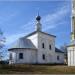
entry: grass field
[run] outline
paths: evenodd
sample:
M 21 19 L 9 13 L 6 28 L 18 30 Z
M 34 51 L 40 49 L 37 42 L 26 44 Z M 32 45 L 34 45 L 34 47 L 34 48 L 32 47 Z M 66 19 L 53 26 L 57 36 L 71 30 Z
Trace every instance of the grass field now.
M 62 65 L 58 65 L 52 66 L 54 65 L 50 66 L 52 65 L 26 65 L 22 64 L 24 65 L 0 65 L 0 74 L 8 74 L 6 73 L 11 74 L 11 73 L 14 74 L 19 74 L 17 73 L 21 74 L 25 74 L 23 73 L 30 74 L 61 74 L 59 73 L 64 74 L 75 74 L 75 67 L 70 67 Z

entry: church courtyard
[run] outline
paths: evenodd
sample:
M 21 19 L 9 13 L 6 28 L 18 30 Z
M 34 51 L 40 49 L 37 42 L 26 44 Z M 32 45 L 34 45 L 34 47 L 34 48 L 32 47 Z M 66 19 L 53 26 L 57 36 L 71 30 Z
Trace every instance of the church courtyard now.
M 10 73 L 15 74 L 74 74 L 75 72 L 75 67 L 74 66 L 72 67 L 73 66 L 69 67 L 66 65 L 29 65 L 23 64 L 21 65 L 0 65 L 0 74 L 12 74 Z

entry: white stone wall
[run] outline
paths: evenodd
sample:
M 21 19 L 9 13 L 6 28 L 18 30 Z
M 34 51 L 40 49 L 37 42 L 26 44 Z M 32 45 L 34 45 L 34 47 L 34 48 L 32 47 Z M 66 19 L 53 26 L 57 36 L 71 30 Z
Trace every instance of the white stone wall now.
M 55 37 L 44 34 L 40 32 L 39 32 L 27 38 L 30 39 L 31 39 L 31 40 L 38 50 L 37 51 L 37 63 L 64 63 L 64 53 L 59 53 L 55 52 Z M 59 55 L 60 59 L 61 60 L 57 61 L 57 55 Z M 42 55 L 45 54 L 45 60 L 43 60 Z M 42 48 L 42 43 L 44 43 L 45 47 L 46 48 Z M 49 49 L 49 45 L 51 45 L 51 50 Z
M 36 50 L 34 50 L 28 49 L 30 50 L 26 49 L 21 49 L 15 50 L 15 49 L 11 51 L 9 51 L 13 54 L 14 53 L 15 54 L 15 58 L 14 55 L 13 56 L 13 58 L 10 62 L 14 60 L 13 64 L 14 63 L 36 63 L 37 58 L 36 57 L 37 53 L 36 55 Z M 19 59 L 19 53 L 23 53 L 23 59 Z M 13 52 L 12 53 L 12 51 L 13 51 Z
M 17 63 L 59 63 L 63 62 L 64 58 L 63 57 L 63 53 L 56 53 L 55 50 L 55 37 L 44 34 L 40 32 L 34 34 L 33 35 L 28 37 L 27 39 L 30 39 L 34 45 L 37 49 L 38 50 L 31 49 L 27 50 L 29 49 L 24 49 L 26 50 L 22 49 L 15 50 L 9 51 L 12 52 L 13 56 L 13 60 L 15 60 L 12 62 Z M 24 53 L 23 56 L 24 54 L 24 59 L 19 59 L 19 53 Z M 57 57 L 56 59 L 57 55 L 59 55 L 61 60 L 59 61 L 57 61 Z M 45 48 L 42 48 L 42 43 L 44 43 Z M 42 58 L 43 53 L 45 56 L 45 60 L 43 60 L 43 56 Z M 51 49 L 49 49 L 49 45 L 51 45 Z
M 17 63 L 16 62 L 16 52 L 12 51 L 8 51 L 10 52 L 8 53 L 12 55 L 12 59 L 13 60 L 9 60 L 9 64 Z M 9 54 L 9 59 L 10 59 L 10 55 Z
M 55 53 L 56 55 L 55 60 L 56 62 L 54 63 L 64 63 L 64 53 L 55 52 L 57 53 Z M 58 61 L 57 56 L 59 56 L 59 60 Z
M 47 35 L 44 34 L 39 32 L 38 35 L 38 63 L 53 63 L 54 62 L 55 54 L 55 37 Z M 42 55 L 45 54 L 45 60 L 43 60 Z M 45 48 L 42 48 L 42 43 L 44 43 Z M 50 44 L 52 48 L 51 49 L 50 51 L 49 46 Z
M 67 53 L 68 56 L 68 66 L 75 66 L 75 47 L 69 47 L 67 48 L 68 52 L 67 50 L 68 54 Z

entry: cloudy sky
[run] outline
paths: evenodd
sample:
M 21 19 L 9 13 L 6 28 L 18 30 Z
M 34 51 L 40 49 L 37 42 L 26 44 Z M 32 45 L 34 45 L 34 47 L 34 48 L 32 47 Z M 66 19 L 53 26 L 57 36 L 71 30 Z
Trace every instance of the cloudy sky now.
M 64 43 L 69 44 L 70 40 L 70 28 L 71 20 L 70 22 L 71 12 L 71 1 L 69 0 L 60 0 L 62 1 L 58 0 L 51 0 L 49 1 L 1 1 L 0 4 L 0 27 L 4 33 L 4 35 L 6 38 L 6 42 L 5 44 L 6 48 L 13 42 L 20 37 L 23 36 L 27 35 L 29 33 L 33 32 L 35 29 L 35 19 L 37 15 L 38 9 L 40 14 L 40 15 L 42 19 L 41 18 L 42 30 L 43 31 L 56 36 L 56 46 L 59 47 L 63 45 Z

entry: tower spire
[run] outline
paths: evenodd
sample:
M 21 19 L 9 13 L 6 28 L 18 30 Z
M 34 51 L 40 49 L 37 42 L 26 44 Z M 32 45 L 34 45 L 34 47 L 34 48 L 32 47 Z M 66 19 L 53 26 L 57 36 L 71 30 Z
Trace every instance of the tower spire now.
M 41 31 L 41 22 L 40 24 L 41 17 L 39 16 L 39 12 L 38 10 L 38 14 L 36 18 L 36 23 L 35 30 L 37 31 Z
M 72 5 L 72 12 L 71 25 L 71 42 L 74 42 L 75 40 L 75 14 L 74 9 L 75 11 L 74 5 Z

